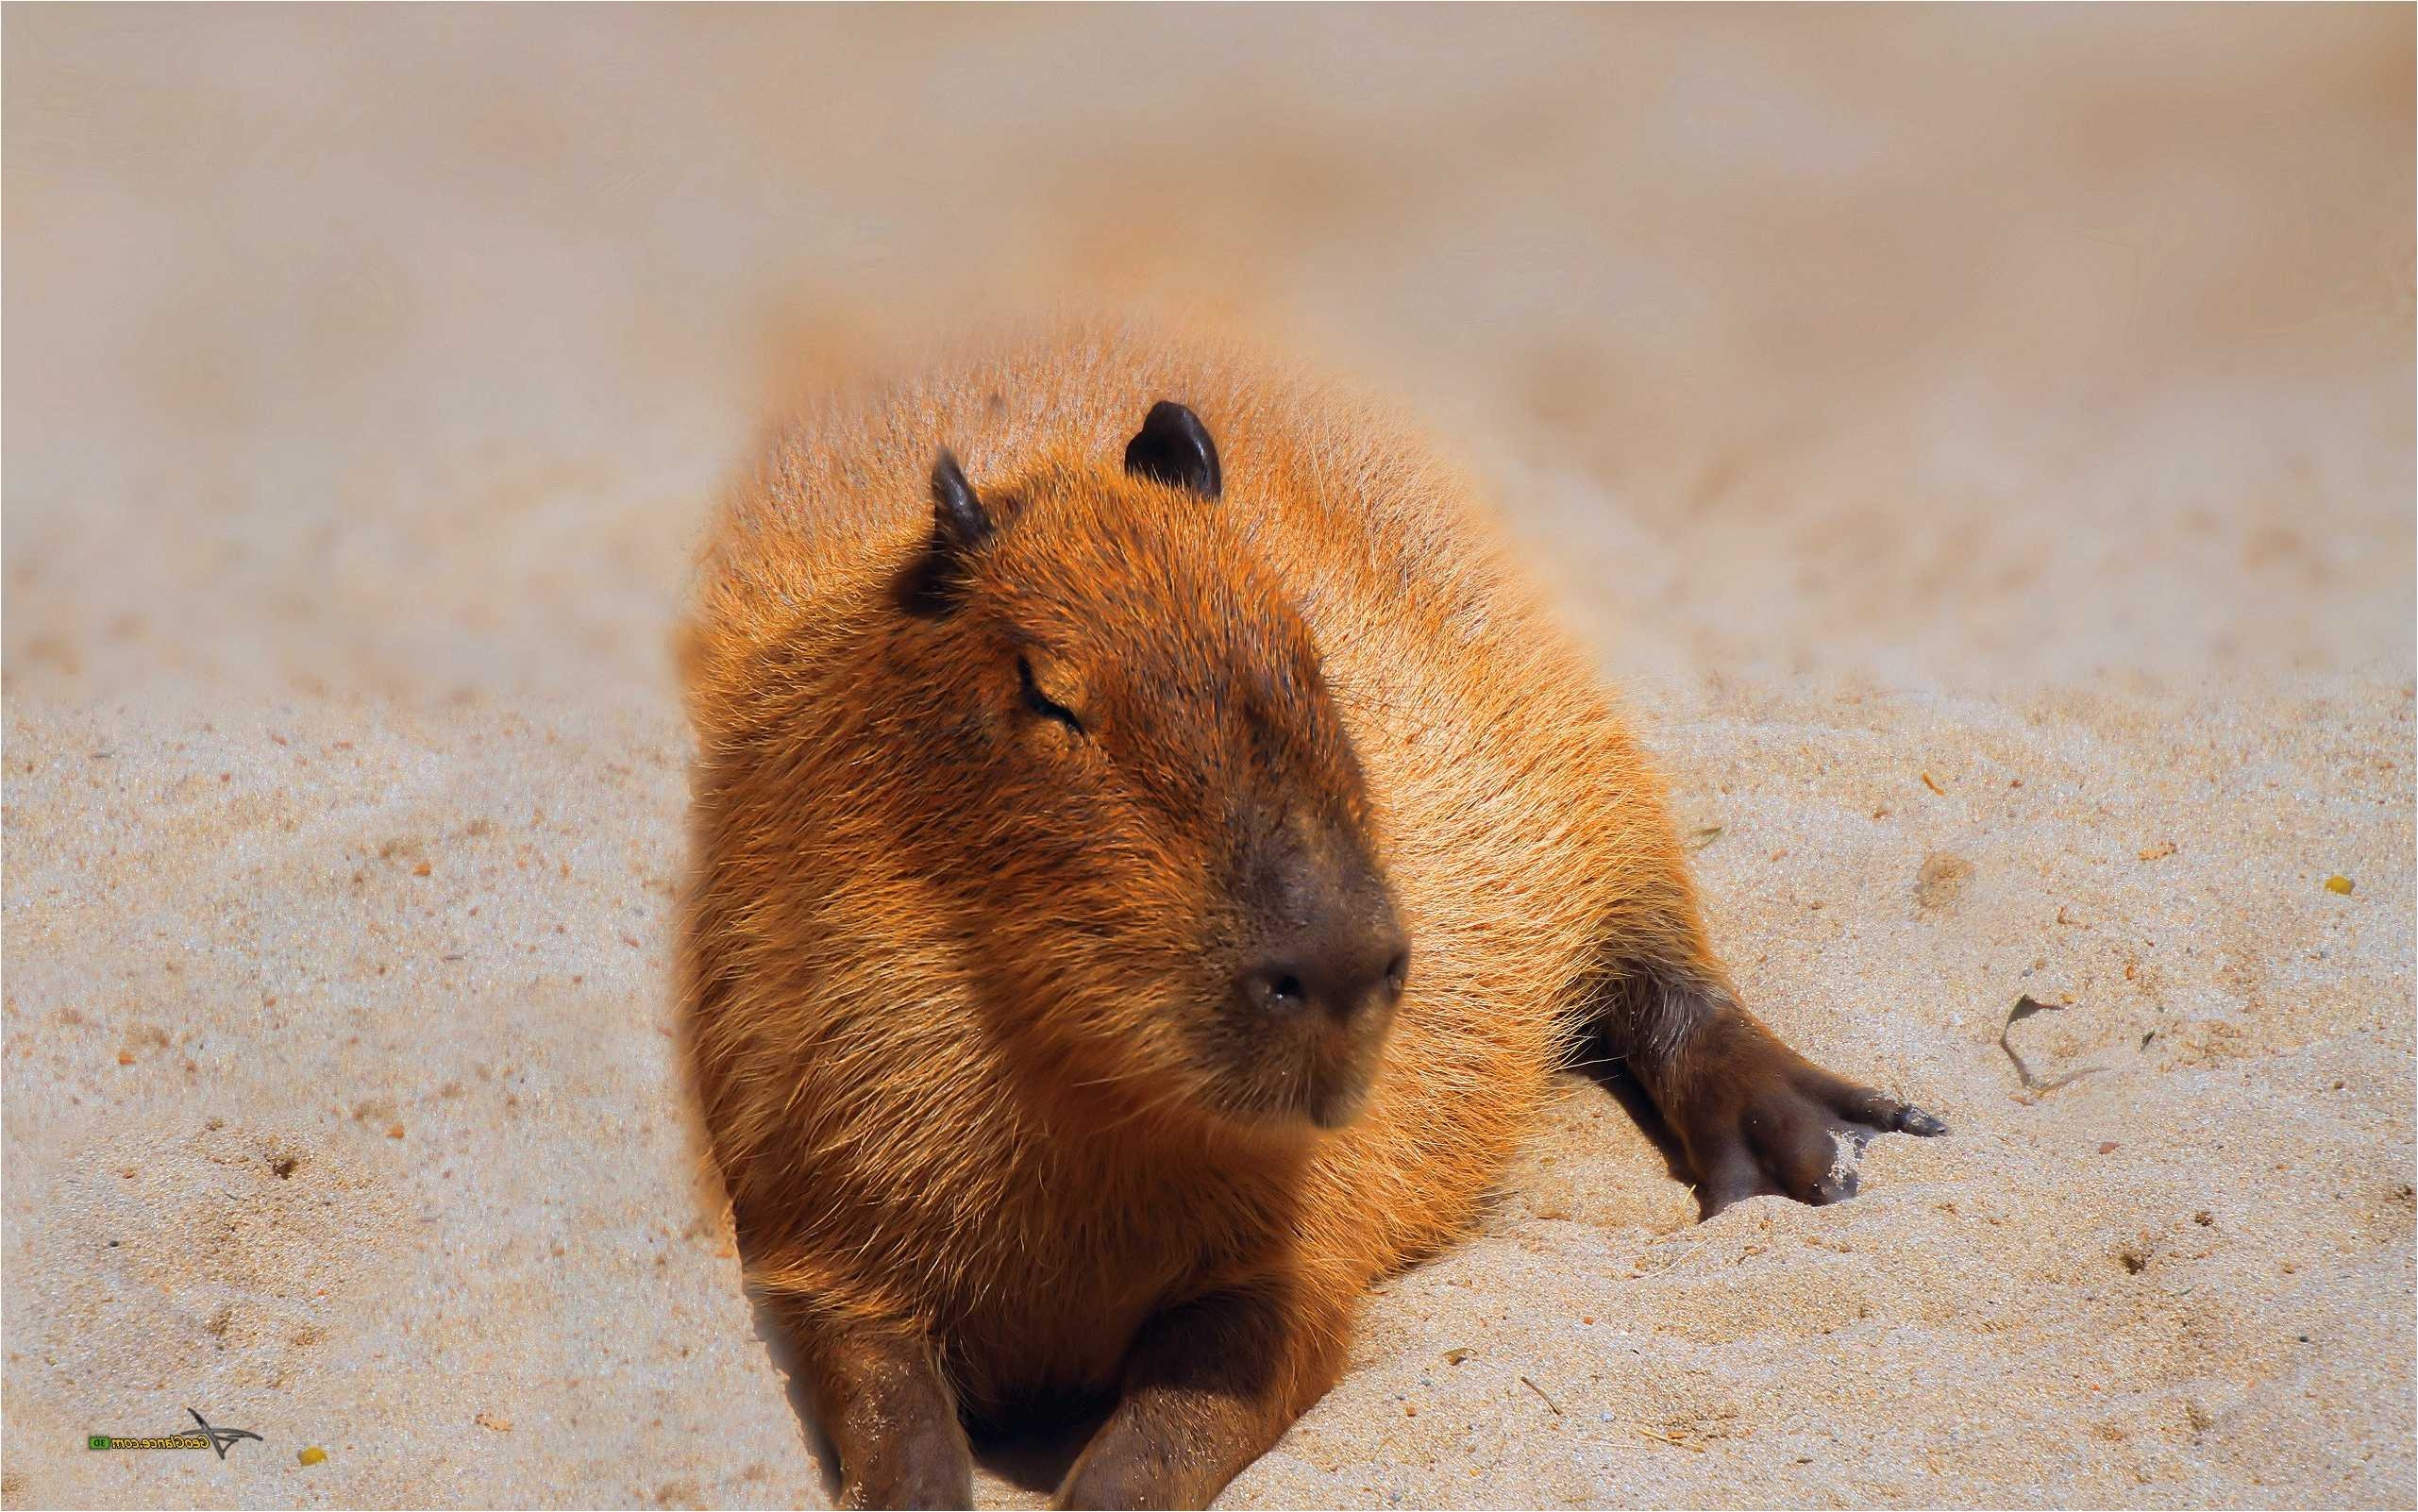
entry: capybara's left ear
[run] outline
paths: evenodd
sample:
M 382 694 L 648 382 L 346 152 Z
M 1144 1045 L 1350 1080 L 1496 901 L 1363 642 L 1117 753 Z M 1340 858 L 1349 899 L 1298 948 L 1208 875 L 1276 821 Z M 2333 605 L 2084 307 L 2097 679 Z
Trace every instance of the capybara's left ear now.
M 966 589 L 972 559 L 996 535 L 998 527 L 991 512 L 966 479 L 951 451 L 940 449 L 931 476 L 930 490 L 933 512 L 933 529 L 926 546 L 906 565 L 896 583 L 898 603 L 909 613 L 929 618 L 945 614 L 954 607 Z
M 959 557 L 971 552 L 988 541 L 995 529 L 992 517 L 966 478 L 955 456 L 945 447 L 939 451 L 932 476 L 931 492 L 935 512 L 935 548 Z
M 1151 408 L 1141 429 L 1127 445 L 1123 462 L 1127 472 L 1214 500 L 1221 496 L 1221 474 L 1216 447 L 1201 420 L 1188 407 L 1169 401 L 1161 401 Z

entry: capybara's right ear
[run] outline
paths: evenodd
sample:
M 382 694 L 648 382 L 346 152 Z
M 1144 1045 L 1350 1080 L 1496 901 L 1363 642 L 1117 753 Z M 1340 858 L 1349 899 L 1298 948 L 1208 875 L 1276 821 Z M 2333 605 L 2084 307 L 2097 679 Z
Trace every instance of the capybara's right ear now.
M 1123 458 L 1127 472 L 1213 500 L 1220 496 L 1222 486 L 1220 466 L 1214 443 L 1197 414 L 1184 405 L 1162 400 L 1150 411 L 1140 431 L 1130 441 Z
M 897 583 L 898 601 L 903 610 L 917 616 L 933 617 L 947 613 L 961 598 L 966 583 L 966 559 L 983 546 L 996 532 L 996 523 L 950 451 L 944 447 L 938 454 L 930 480 L 935 523 L 928 546 L 907 566 Z

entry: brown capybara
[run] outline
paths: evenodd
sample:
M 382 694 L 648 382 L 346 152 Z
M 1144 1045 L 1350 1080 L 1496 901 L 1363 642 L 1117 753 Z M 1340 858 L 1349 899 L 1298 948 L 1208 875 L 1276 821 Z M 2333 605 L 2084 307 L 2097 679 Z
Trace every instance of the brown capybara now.
M 1660 785 L 1582 653 L 1538 607 L 1479 517 L 1470 488 L 1369 408 L 1221 341 L 1085 325 L 921 378 L 816 405 L 779 435 L 716 527 L 685 648 L 698 854 L 684 935 L 691 1067 L 755 1288 L 783 1321 L 850 1504 L 966 1505 L 971 1491 L 966 1428 L 1087 1396 L 1109 1412 L 1058 1489 L 1065 1505 L 1204 1505 L 1335 1381 L 1363 1288 L 1462 1233 L 1573 1047 L 1590 1038 L 1623 1058 L 1678 1139 L 1708 1211 L 1758 1193 L 1821 1202 L 1845 1195 L 1838 1139 L 1942 1130 L 1927 1114 L 1809 1064 L 1739 1004 L 1707 941 Z

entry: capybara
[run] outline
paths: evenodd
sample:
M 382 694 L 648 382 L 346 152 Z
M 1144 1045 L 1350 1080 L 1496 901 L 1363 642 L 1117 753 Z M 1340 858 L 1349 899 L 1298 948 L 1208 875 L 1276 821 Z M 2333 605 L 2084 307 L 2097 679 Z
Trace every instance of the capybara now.
M 966 1505 L 972 1487 L 967 1429 L 1086 1398 L 1107 1413 L 1057 1491 L 1064 1505 L 1204 1505 L 1336 1380 L 1362 1290 L 1460 1235 L 1577 1046 L 1621 1057 L 1685 1153 L 1707 1212 L 1761 1193 L 1822 1203 L 1847 1194 L 1839 1140 L 1943 1131 L 1930 1115 L 1802 1059 L 1741 1004 L 1709 946 L 1661 785 L 1587 658 L 1523 584 L 1463 479 L 1372 407 L 1225 338 L 1093 322 L 814 402 L 781 428 L 715 526 L 682 654 L 698 749 L 684 968 L 691 1070 L 755 1290 L 781 1320 L 852 1505 Z

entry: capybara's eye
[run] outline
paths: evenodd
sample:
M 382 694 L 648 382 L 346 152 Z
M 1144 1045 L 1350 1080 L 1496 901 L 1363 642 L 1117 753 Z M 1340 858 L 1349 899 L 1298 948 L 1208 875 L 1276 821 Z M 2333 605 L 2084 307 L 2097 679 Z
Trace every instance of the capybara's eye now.
M 1042 692 L 1027 658 L 1019 656 L 1017 665 L 1023 699 L 1028 710 L 1038 716 L 1060 722 L 1079 735 L 1084 733 L 1084 728 L 1078 716 L 1069 709 L 1052 700 Z

